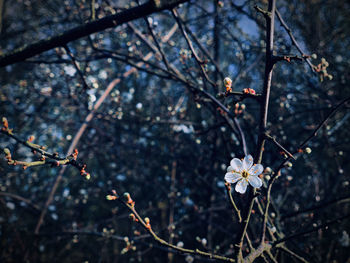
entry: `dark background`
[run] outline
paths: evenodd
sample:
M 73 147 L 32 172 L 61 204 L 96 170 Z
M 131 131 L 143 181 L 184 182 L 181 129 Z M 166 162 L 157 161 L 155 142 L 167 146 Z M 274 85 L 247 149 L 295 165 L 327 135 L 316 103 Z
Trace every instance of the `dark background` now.
M 128 77 L 122 76 L 153 50 L 144 39 L 156 45 L 149 31 L 150 26 L 157 40 L 167 35 L 176 22 L 168 10 L 148 16 L 149 28 L 144 18 L 68 43 L 68 47 L 74 59 L 62 48 L 56 48 L 29 59 L 0 69 L 0 111 L 8 120 L 16 135 L 24 139 L 34 134 L 36 143 L 47 146 L 48 151 L 65 155 L 74 137 L 98 99 L 115 78 L 121 79 L 98 109 L 77 145 L 80 161 L 87 164 L 86 170 L 91 173 L 91 180 L 85 180 L 74 167 L 67 167 L 38 233 L 34 233 L 40 215 L 61 167 L 36 167 L 23 170 L 18 166 L 8 166 L 4 157 L 0 162 L 0 262 L 185 262 L 186 256 L 170 253 L 161 247 L 140 227 L 128 218 L 130 212 L 118 202 L 108 202 L 105 198 L 112 188 L 121 194 L 129 191 L 141 216 L 150 218 L 153 230 L 166 240 L 192 248 L 197 248 L 232 257 L 234 240 L 237 229 L 235 218 L 228 203 L 224 185 L 225 170 L 233 156 L 244 157 L 237 131 L 233 131 L 215 105 L 180 81 L 168 78 L 167 69 L 159 52 Z M 279 62 L 274 69 L 267 129 L 287 149 L 294 153 L 302 141 L 308 137 L 334 106 L 349 95 L 349 49 L 350 7 L 347 1 L 300 0 L 277 2 L 278 9 L 306 54 L 317 54 L 310 61 L 317 66 L 324 57 L 329 64 L 326 72 L 315 74 L 304 61 Z M 200 58 L 209 62 L 204 66 L 209 78 L 218 85 L 214 87 L 204 80 L 184 38 L 179 29 L 161 46 L 169 63 L 197 87 L 202 88 L 214 96 L 225 91 L 222 80 L 225 76 L 234 79 L 233 90 L 240 92 L 247 87 L 261 93 L 264 78 L 265 38 L 265 19 L 254 8 L 255 3 L 265 9 L 267 1 L 219 1 L 191 1 L 180 6 L 178 11 L 184 23 L 194 36 L 189 35 Z M 309 143 L 311 154 L 300 153 L 290 167 L 284 169 L 272 190 L 273 205 L 270 211 L 271 220 L 277 225 L 278 238 L 308 230 L 349 214 L 349 140 L 350 118 L 349 105 L 345 106 L 338 111 Z M 17 48 L 60 33 L 91 20 L 91 2 L 79 0 L 53 1 L 11 1 L 1 0 L 0 55 Z M 285 245 L 310 262 L 349 262 L 349 217 L 327 227 L 289 240 Z M 247 108 L 237 117 L 246 138 L 249 153 L 255 154 L 259 119 L 259 105 L 255 99 L 247 98 L 243 102 Z M 136 6 L 137 2 L 95 0 L 96 19 Z M 280 55 L 300 55 L 276 18 L 275 33 L 275 52 Z M 0 148 L 9 148 L 15 159 L 30 161 L 35 159 L 30 151 L 1 133 Z M 284 160 L 279 150 L 273 143 L 266 143 L 262 165 L 274 169 Z M 261 216 L 255 211 L 248 232 L 254 244 L 259 240 Z M 297 260 L 278 250 L 273 252 L 278 262 L 292 262 Z M 234 97 L 225 98 L 218 96 L 219 100 L 234 111 Z M 219 66 L 220 72 L 194 40 L 198 40 Z M 134 241 L 135 250 L 125 251 L 125 236 Z M 239 205 L 245 204 L 246 196 L 233 193 Z M 74 61 L 80 65 L 80 75 L 74 66 Z M 195 263 L 209 260 L 196 258 Z M 140 39 L 135 29 L 145 37 Z M 264 202 L 264 193 L 258 200 Z

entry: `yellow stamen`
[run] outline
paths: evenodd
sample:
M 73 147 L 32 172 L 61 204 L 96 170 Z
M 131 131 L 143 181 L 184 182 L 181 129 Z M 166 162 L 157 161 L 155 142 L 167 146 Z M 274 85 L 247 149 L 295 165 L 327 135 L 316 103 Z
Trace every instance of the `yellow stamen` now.
M 246 178 L 250 175 L 249 174 L 248 172 L 244 170 L 241 175 L 242 175 L 242 177 Z

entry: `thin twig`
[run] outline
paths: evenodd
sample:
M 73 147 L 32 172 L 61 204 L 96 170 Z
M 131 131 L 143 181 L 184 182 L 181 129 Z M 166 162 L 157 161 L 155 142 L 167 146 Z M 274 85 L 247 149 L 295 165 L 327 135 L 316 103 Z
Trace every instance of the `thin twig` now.
M 283 221 L 289 218 L 305 213 L 317 210 L 318 209 L 322 209 L 330 205 L 340 203 L 346 203 L 350 202 L 350 195 L 332 200 L 326 202 L 322 202 L 318 205 L 313 206 L 308 208 L 291 213 L 284 215 L 280 218 L 280 221 Z
M 0 192 L 0 196 L 10 197 L 11 198 L 16 199 L 23 202 L 27 204 L 35 209 L 40 211 L 41 210 L 39 206 L 35 204 L 34 204 L 28 199 L 18 195 L 11 193 L 4 192 Z
M 295 238 L 298 237 L 306 235 L 312 233 L 321 229 L 326 229 L 331 225 L 335 224 L 339 224 L 342 220 L 349 218 L 350 218 L 350 214 L 346 214 L 348 215 L 343 216 L 327 222 L 318 226 L 312 228 L 308 230 L 302 231 L 291 235 L 276 241 L 273 244 L 273 246 L 275 246 L 279 244 Z
M 285 29 L 289 36 L 292 42 L 298 50 L 303 57 L 305 57 L 305 54 L 301 48 L 299 44 L 294 37 L 291 30 L 285 22 L 282 17 L 278 10 L 276 8 L 275 12 L 283 28 Z M 316 72 L 314 66 L 311 62 L 309 58 L 306 57 L 305 60 L 309 66 L 312 71 L 315 72 Z
M 277 141 L 275 137 L 270 135 L 267 133 L 265 133 L 266 138 L 271 141 L 281 150 L 285 153 L 291 158 L 295 160 L 296 160 L 294 156 Z
M 172 13 L 179 26 L 179 28 L 181 31 L 192 53 L 201 71 L 201 73 L 204 79 L 208 82 L 214 87 L 216 87 L 216 84 L 212 81 L 210 79 L 205 70 L 203 66 L 204 62 L 200 59 L 195 50 L 190 39 L 187 34 L 186 30 L 183 26 L 183 23 L 176 9 L 174 9 L 176 8 L 172 9 Z
M 236 213 L 237 218 L 239 223 L 243 222 L 242 221 L 241 213 L 236 204 L 233 198 L 231 190 L 231 185 L 229 183 L 225 183 L 226 189 L 227 194 L 230 200 L 230 202 L 232 206 Z
M 273 54 L 274 32 L 274 20 L 275 4 L 275 0 L 269 0 L 268 11 L 271 15 L 267 15 L 265 16 L 267 28 L 266 37 L 266 55 L 264 81 L 263 91 L 262 95 L 262 99 L 260 103 L 260 119 L 259 130 L 258 143 L 256 157 L 257 163 L 261 163 L 266 138 L 265 135 L 267 123 L 268 108 L 269 102 L 270 93 L 272 76 L 273 69 L 272 60 Z M 255 188 L 249 195 L 250 200 L 250 204 L 243 224 L 241 224 L 241 228 L 238 236 L 240 237 L 239 243 L 237 244 L 239 249 L 238 252 L 238 261 L 242 254 L 242 250 L 245 232 L 247 231 L 247 229 L 251 215 L 252 209 L 254 204 L 254 200 L 256 192 Z M 263 239 L 260 244 L 264 244 Z M 265 225 L 266 228 L 266 222 Z
M 300 261 L 304 263 L 310 263 L 307 260 L 295 253 L 287 248 L 288 247 L 282 246 L 281 246 L 276 247 L 287 254 L 292 255 L 290 256 L 294 257 Z
M 136 222 L 140 224 L 153 238 L 155 241 L 164 246 L 168 247 L 177 251 L 183 253 L 202 256 L 205 257 L 222 261 L 227 262 L 235 262 L 235 260 L 231 258 L 226 257 L 202 251 L 198 249 L 189 249 L 177 246 L 169 243 L 163 239 L 158 236 L 152 229 L 150 223 L 146 219 L 144 220 L 139 214 L 136 210 L 133 202 L 126 202 L 119 197 L 116 199 L 120 202 L 130 210 L 135 217 Z
M 81 70 L 79 65 L 74 55 L 70 50 L 68 46 L 69 45 L 65 45 L 64 48 L 66 52 L 71 59 L 74 67 L 77 71 L 83 85 L 83 89 L 85 90 L 89 88 L 89 87 L 85 79 L 85 77 Z

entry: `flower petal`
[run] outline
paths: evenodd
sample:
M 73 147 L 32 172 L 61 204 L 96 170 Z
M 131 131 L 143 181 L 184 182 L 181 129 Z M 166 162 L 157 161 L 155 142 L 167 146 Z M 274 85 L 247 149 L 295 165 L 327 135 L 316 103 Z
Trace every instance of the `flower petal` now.
M 231 183 L 235 183 L 240 179 L 243 177 L 238 173 L 229 172 L 225 174 L 225 181 Z
M 227 171 L 227 172 L 231 172 L 235 170 L 231 167 L 233 166 L 228 166 Z
M 252 167 L 253 163 L 253 157 L 251 155 L 247 155 L 247 157 L 246 155 L 243 161 L 243 169 L 247 171 Z
M 249 173 L 249 174 L 253 176 L 257 176 L 261 174 L 262 173 L 264 169 L 262 165 L 261 164 L 258 164 L 254 165 L 254 166 L 250 168 Z
M 243 169 L 243 165 L 241 161 L 242 160 L 237 159 L 239 158 L 235 158 L 231 160 L 230 164 L 234 171 L 235 170 L 237 172 L 241 172 Z
M 253 186 L 255 188 L 260 188 L 262 185 L 262 180 L 257 176 L 252 176 L 252 175 L 248 177 L 248 180 L 251 186 Z
M 248 183 L 247 180 L 243 179 L 239 181 L 236 185 L 235 190 L 240 193 L 242 194 L 246 192 L 247 187 Z

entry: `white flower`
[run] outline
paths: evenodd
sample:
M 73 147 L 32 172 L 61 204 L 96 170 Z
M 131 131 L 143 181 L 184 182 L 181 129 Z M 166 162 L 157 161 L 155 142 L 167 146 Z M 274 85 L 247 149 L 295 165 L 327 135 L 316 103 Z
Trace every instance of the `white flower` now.
M 235 185 L 235 190 L 240 193 L 245 193 L 247 188 L 248 183 L 255 188 L 260 188 L 262 185 L 262 180 L 258 177 L 263 171 L 263 166 L 260 164 L 253 164 L 253 157 L 250 155 L 246 155 L 243 161 L 242 161 L 237 158 L 233 158 L 230 163 L 230 165 L 227 169 L 227 173 L 225 175 L 225 181 L 232 184 L 237 182 L 236 187 Z

